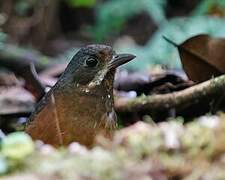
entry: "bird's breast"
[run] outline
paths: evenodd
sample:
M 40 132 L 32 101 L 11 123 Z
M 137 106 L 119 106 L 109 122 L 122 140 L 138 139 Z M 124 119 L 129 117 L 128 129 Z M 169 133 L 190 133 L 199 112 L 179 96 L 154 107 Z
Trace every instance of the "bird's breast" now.
M 87 141 L 91 140 L 92 141 L 97 134 L 101 133 L 105 135 L 111 134 L 112 129 L 114 129 L 116 125 L 116 115 L 114 111 L 113 104 L 113 98 L 112 93 L 104 92 L 97 94 L 90 91 L 85 93 L 83 92 L 77 92 L 72 94 L 68 93 L 64 93 L 63 95 L 54 95 L 57 97 L 56 101 L 56 105 L 59 116 L 62 132 L 68 132 L 69 136 L 65 138 L 64 142 L 69 142 L 75 137 L 79 137 L 79 139 L 84 139 L 80 141 Z

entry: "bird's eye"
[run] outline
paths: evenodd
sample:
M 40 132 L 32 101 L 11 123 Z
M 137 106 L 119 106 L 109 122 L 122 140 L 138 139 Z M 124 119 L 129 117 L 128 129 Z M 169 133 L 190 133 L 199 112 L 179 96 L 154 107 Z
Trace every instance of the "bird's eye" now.
M 98 60 L 92 57 L 89 58 L 85 61 L 87 62 L 85 62 L 87 67 L 94 67 L 98 64 Z

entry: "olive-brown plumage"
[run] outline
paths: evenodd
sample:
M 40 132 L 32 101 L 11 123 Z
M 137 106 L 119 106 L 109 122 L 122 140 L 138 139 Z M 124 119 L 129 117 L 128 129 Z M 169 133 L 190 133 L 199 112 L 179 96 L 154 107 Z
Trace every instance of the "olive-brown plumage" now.
M 107 137 L 111 136 L 112 131 L 115 127 L 116 123 L 116 117 L 113 106 L 113 84 L 115 71 L 116 67 L 125 63 L 133 59 L 135 56 L 127 54 L 115 54 L 111 47 L 103 45 L 90 45 L 83 48 L 74 56 L 64 72 L 56 84 L 42 99 L 31 116 L 25 130 L 32 138 L 41 140 L 45 143 L 55 145 L 53 146 L 67 145 L 74 141 L 76 141 L 84 145 L 89 146 L 93 144 L 96 135 L 101 134 Z

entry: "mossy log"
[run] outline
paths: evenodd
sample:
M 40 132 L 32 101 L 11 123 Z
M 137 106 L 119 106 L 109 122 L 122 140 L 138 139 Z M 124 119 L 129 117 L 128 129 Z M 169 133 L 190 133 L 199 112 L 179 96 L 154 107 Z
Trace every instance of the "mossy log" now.
M 214 102 L 214 109 L 218 109 L 218 108 L 222 103 L 225 98 L 225 75 L 221 75 L 221 76 L 214 78 L 186 89 L 177 92 L 160 95 L 156 95 L 142 96 L 135 98 L 131 99 L 127 98 L 117 98 L 115 102 L 115 107 L 118 112 L 148 112 L 161 111 L 165 110 L 174 109 L 178 111 L 185 109 L 194 105 L 202 104 L 202 103 L 209 106 L 211 102 Z

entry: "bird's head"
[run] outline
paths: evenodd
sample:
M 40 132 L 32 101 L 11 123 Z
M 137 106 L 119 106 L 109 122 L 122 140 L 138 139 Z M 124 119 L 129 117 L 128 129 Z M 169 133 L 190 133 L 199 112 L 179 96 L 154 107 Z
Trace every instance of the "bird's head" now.
M 68 66 L 65 72 L 65 73 L 69 73 L 72 77 L 74 82 L 78 84 L 92 87 L 101 84 L 101 83 L 108 73 L 112 75 L 110 76 L 114 76 L 115 69 L 119 66 L 126 63 L 135 58 L 135 56 L 130 54 L 116 54 L 110 46 L 102 45 L 89 45 L 85 47 L 80 49 L 74 56 Z

